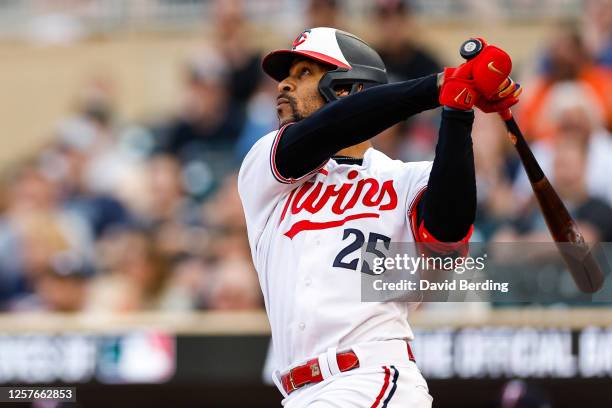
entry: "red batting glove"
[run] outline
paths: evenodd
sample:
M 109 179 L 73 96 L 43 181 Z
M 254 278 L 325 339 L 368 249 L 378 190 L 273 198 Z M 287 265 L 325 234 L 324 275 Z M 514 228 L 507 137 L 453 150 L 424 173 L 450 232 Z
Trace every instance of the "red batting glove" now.
M 509 55 L 503 50 L 493 45 L 488 45 L 483 39 L 479 38 L 483 43 L 483 48 L 479 54 L 471 60 L 471 75 L 475 82 L 477 91 L 486 99 L 491 100 L 495 99 L 497 94 L 508 86 L 507 82 L 512 69 L 512 61 Z
M 519 101 L 519 96 L 522 92 L 522 89 L 519 84 L 514 82 L 509 76 L 499 87 L 500 90 L 490 99 L 482 97 L 477 101 L 476 106 L 482 111 L 486 113 L 501 112 L 505 111 L 514 105 Z
M 480 94 L 476 91 L 474 80 L 470 78 L 470 70 L 468 64 L 471 64 L 471 61 L 456 68 L 445 68 L 444 73 L 444 80 L 439 95 L 439 101 L 441 105 L 460 110 L 468 110 L 472 109 L 477 100 L 480 98 Z
M 509 75 L 512 69 L 512 62 L 510 57 L 504 50 L 489 44 L 482 38 L 477 38 L 483 43 L 483 48 L 477 56 L 456 68 L 446 68 L 444 74 L 444 81 L 439 98 L 441 104 L 457 109 L 466 110 L 471 109 L 475 104 L 484 111 L 502 111 L 518 102 L 517 98 L 520 91 L 516 93 L 520 88 L 509 79 Z
M 475 80 L 474 82 L 473 69 L 474 62 L 478 56 L 473 59 L 462 64 L 456 68 L 445 68 L 443 84 L 440 90 L 439 101 L 441 105 L 461 110 L 468 110 L 472 109 L 477 100 L 480 98 L 480 92 L 477 91 Z M 483 43 L 483 48 L 487 46 L 487 42 L 482 38 L 477 38 Z

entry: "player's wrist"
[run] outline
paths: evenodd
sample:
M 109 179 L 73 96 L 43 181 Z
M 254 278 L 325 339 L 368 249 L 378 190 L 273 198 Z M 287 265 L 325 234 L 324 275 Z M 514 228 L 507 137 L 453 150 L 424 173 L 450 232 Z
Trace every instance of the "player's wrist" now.
M 464 112 L 473 113 L 474 111 L 474 109 L 469 109 L 465 110 L 463 109 L 459 109 L 447 106 L 443 106 L 443 111 L 448 112 Z

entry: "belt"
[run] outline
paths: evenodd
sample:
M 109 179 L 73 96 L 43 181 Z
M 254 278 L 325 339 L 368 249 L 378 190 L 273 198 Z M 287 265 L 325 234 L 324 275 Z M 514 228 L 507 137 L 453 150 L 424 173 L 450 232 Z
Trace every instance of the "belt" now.
M 281 384 L 288 395 L 298 389 L 308 384 L 317 383 L 323 381 L 323 375 L 320 367 L 318 357 L 308 361 L 304 364 L 293 368 L 281 376 Z M 352 351 L 348 351 L 336 354 L 337 361 L 340 372 L 344 372 L 352 370 L 359 367 L 359 360 L 356 354 Z M 415 359 L 411 349 L 410 344 L 406 343 L 408 356 L 410 361 L 415 362 Z

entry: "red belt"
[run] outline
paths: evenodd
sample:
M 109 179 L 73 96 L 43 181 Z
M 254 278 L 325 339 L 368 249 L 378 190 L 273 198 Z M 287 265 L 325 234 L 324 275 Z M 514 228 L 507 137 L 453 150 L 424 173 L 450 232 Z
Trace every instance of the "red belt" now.
M 305 385 L 320 382 L 324 379 L 318 362 L 318 358 L 310 360 L 302 365 L 295 367 L 285 374 L 281 376 L 281 384 L 288 395 L 297 389 Z M 356 354 L 352 351 L 337 353 L 336 358 L 340 372 L 345 372 L 359 367 L 359 360 Z M 407 342 L 407 350 L 410 361 L 415 362 L 415 359 L 409 344 Z

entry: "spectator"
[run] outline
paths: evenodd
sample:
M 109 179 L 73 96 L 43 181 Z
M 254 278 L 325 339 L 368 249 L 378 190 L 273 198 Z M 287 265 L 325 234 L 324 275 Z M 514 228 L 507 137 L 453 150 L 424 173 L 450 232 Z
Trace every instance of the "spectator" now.
M 155 149 L 157 153 L 174 156 L 181 164 L 181 174 L 186 192 L 191 196 L 199 200 L 203 199 L 217 187 L 216 181 L 222 179 L 225 174 L 235 168 L 236 164 L 232 159 L 234 147 L 243 127 L 245 119 L 244 107 L 231 99 L 231 81 L 228 75 L 228 64 L 218 53 L 209 50 L 209 54 L 202 54 L 198 58 L 190 60 L 186 72 L 186 91 L 180 110 L 171 120 L 155 129 L 157 141 Z
M 178 114 L 158 129 L 158 151 L 174 155 L 184 164 L 200 158 L 205 153 L 209 151 L 217 151 L 226 152 L 232 148 L 242 128 L 244 121 L 244 113 L 241 107 L 232 103 L 230 82 L 227 63 L 224 58 L 214 51 L 210 51 L 188 61 L 184 74 L 185 82 L 185 92 Z
M 341 12 L 339 0 L 309 0 L 307 7 L 307 18 L 306 27 L 327 27 L 342 28 L 342 24 L 340 16 Z
M 535 155 L 546 174 L 551 174 L 553 167 L 553 149 L 557 139 L 566 135 L 574 136 L 582 141 L 586 146 L 588 158 L 586 165 L 586 184 L 589 194 L 600 198 L 612 205 L 612 163 L 610 159 L 612 155 L 612 136 L 603 126 L 602 115 L 588 87 L 579 82 L 566 82 L 555 85 L 549 92 L 550 96 L 547 105 L 542 107 L 542 113 L 541 120 L 549 123 L 553 132 L 552 139 L 533 143 L 532 147 Z M 525 202 L 532 194 L 526 174 L 522 170 L 515 184 L 515 190 L 520 202 Z
M 234 259 L 230 258 L 224 260 L 222 264 L 216 269 L 215 276 L 210 293 L 208 308 L 216 310 L 250 310 L 262 308 L 262 299 L 257 276 L 244 259 Z
M 377 0 L 372 11 L 372 26 L 374 27 L 375 47 L 381 56 L 386 66 L 390 82 L 403 81 L 441 72 L 442 68 L 435 58 L 422 48 L 414 38 L 415 28 L 410 4 L 405 0 Z M 374 139 L 375 146 L 388 155 L 409 161 L 430 160 L 437 136 L 437 121 L 439 116 L 433 112 L 425 112 L 387 130 Z
M 76 213 L 62 208 L 59 199 L 60 195 L 56 185 L 52 182 L 32 163 L 23 166 L 12 175 L 7 191 L 7 206 L 0 220 L 0 294 L 0 302 L 14 302 L 32 291 L 34 282 L 38 276 L 48 269 L 51 261 L 56 253 L 64 251 L 74 251 L 86 261 L 91 261 L 93 254 L 93 242 L 89 227 L 85 220 Z
M 261 297 L 256 278 L 256 274 L 251 261 L 250 252 L 246 238 L 246 227 L 237 188 L 237 174 L 230 174 L 225 178 L 221 187 L 204 207 L 204 218 L 212 236 L 206 248 L 206 256 L 210 263 L 213 272 L 212 284 L 206 292 L 206 307 L 216 309 L 233 309 L 256 308 L 261 304 Z
M 270 78 L 266 76 L 261 83 L 258 89 L 248 103 L 246 111 L 246 121 L 235 148 L 236 163 L 240 163 L 257 140 L 269 132 L 278 128 L 278 119 L 276 115 L 276 104 L 277 90 L 276 83 Z
M 156 227 L 168 222 L 175 221 L 186 225 L 198 223 L 198 217 L 195 213 L 196 205 L 189 197 L 185 191 L 180 164 L 173 156 L 160 154 L 152 157 L 146 162 L 143 181 L 144 189 L 138 198 L 142 200 L 138 211 L 142 222 L 150 227 Z
M 578 222 L 587 242 L 612 241 L 612 208 L 606 203 L 600 199 L 588 194 L 586 182 L 586 171 L 587 149 L 585 141 L 569 134 L 560 137 L 555 147 L 554 170 L 553 174 L 558 192 Z
M 207 249 L 207 257 L 217 262 L 226 258 L 239 258 L 245 260 L 250 266 L 250 253 L 246 236 L 246 227 L 244 217 L 242 217 L 243 212 L 237 189 L 237 174 L 230 174 L 224 179 L 223 183 L 214 196 L 203 206 L 203 216 L 206 227 L 207 226 L 212 237 Z
M 529 184 L 521 185 L 524 189 L 523 201 L 518 200 L 513 187 L 513 181 L 519 171 L 522 179 L 524 171 L 515 152 L 507 137 L 507 131 L 504 124 L 497 116 L 477 112 L 472 133 L 477 184 L 478 204 L 474 235 L 474 241 L 487 241 L 496 230 L 500 226 L 519 216 L 523 205 L 533 194 Z
M 584 237 L 587 242 L 611 241 L 612 237 L 612 208 L 602 200 L 592 196 L 587 192 L 586 178 L 587 144 L 585 140 L 570 130 L 557 136 L 553 154 L 553 176 L 554 184 L 558 193 L 579 225 Z M 534 203 L 532 203 L 531 210 L 520 219 L 513 230 L 506 230 L 498 234 L 497 240 L 523 242 L 546 242 L 550 240 L 544 219 Z
M 41 162 L 45 173 L 57 183 L 60 189 L 60 195 L 62 207 L 82 217 L 87 223 L 94 238 L 98 238 L 109 228 L 124 225 L 131 222 L 131 216 L 122 203 L 111 194 L 106 192 L 98 192 L 90 190 L 86 174 L 86 170 L 91 163 L 91 159 L 83 150 L 61 143 L 46 148 L 42 155 Z
M 157 247 L 147 232 L 135 230 L 127 230 L 116 232 L 107 237 L 99 258 L 105 260 L 106 273 L 98 278 L 92 283 L 88 297 L 87 311 L 96 312 L 117 312 L 122 313 L 143 310 L 188 310 L 194 307 L 195 300 L 190 297 L 188 290 L 175 283 L 172 273 L 172 263 Z
M 412 18 L 411 6 L 404 0 L 377 0 L 374 9 L 374 26 L 377 32 L 376 48 L 385 63 L 391 82 L 399 81 L 416 78 L 442 71 L 442 67 L 436 58 L 419 46 L 414 39 L 415 27 L 415 23 Z
M 612 0 L 587 0 L 586 3 L 584 28 L 583 30 L 586 44 L 588 49 L 595 58 L 596 63 L 612 69 Z
M 230 98 L 235 105 L 244 106 L 257 88 L 262 78 L 261 71 L 261 55 L 254 47 L 252 43 L 253 36 L 249 29 L 242 0 L 217 0 L 215 4 L 216 9 L 215 28 L 215 44 L 219 53 L 224 59 L 227 65 L 230 94 Z
M 92 77 L 79 92 L 75 112 L 69 117 L 61 122 L 57 130 L 57 139 L 40 153 L 40 166 L 47 176 L 59 186 L 61 206 L 78 214 L 87 221 L 95 238 L 99 237 L 108 228 L 130 222 L 130 216 L 122 204 L 115 196 L 120 190 L 126 176 L 135 170 L 140 159 L 119 144 L 115 122 L 114 94 L 112 81 L 104 77 Z
M 73 187 L 94 193 L 107 194 L 114 194 L 121 183 L 122 176 L 133 167 L 133 158 L 119 147 L 116 124 L 114 87 L 112 79 L 102 76 L 96 76 L 89 79 L 85 85 L 79 90 L 74 114 L 61 122 L 57 132 L 59 148 L 68 150 L 68 154 L 74 156 L 68 159 L 76 159 L 80 160 L 78 172 L 72 175 L 76 178 L 72 182 Z M 51 162 L 49 168 L 54 167 Z
M 81 312 L 86 304 L 88 285 L 92 270 L 76 253 L 67 251 L 54 253 L 44 269 L 32 278 L 33 293 L 14 302 L 10 308 L 14 311 L 37 311 L 60 312 Z
M 556 84 L 566 81 L 575 81 L 579 83 L 596 103 L 603 116 L 604 125 L 610 130 L 612 126 L 612 71 L 595 65 L 592 57 L 586 48 L 582 38 L 575 28 L 562 27 L 557 30 L 548 45 L 544 59 L 544 68 L 542 73 L 534 80 L 525 84 L 526 91 L 521 104 L 519 113 L 521 124 L 527 137 L 534 139 L 546 139 L 552 137 L 553 131 L 550 121 L 545 120 L 544 109 L 551 102 L 551 91 Z
M 194 244 L 204 242 L 200 204 L 189 195 L 185 187 L 183 170 L 177 159 L 169 155 L 157 154 L 152 157 L 143 165 L 140 175 L 133 182 L 134 188 L 124 194 L 124 200 L 134 214 L 134 219 L 138 225 L 142 226 L 151 231 L 150 238 L 155 241 L 155 245 L 169 260 L 179 260 L 197 250 L 193 250 Z

